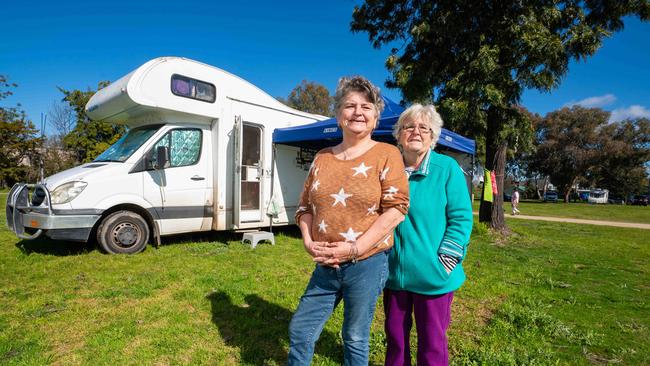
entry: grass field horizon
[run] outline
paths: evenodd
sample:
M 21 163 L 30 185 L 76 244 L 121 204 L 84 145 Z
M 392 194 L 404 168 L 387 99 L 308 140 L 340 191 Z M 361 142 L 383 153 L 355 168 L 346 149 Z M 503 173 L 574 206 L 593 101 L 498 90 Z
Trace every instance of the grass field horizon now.
M 571 203 L 558 202 L 554 203 L 535 200 L 525 200 L 519 203 L 520 215 L 542 216 L 594 220 L 650 224 L 650 207 L 625 205 L 605 204 Z M 511 206 L 509 202 L 503 204 L 504 213 L 509 216 L 511 212 Z M 477 199 L 473 203 L 473 210 L 478 211 L 480 203 Z
M 240 236 L 227 233 L 208 233 L 165 238 L 160 248 L 149 247 L 141 254 L 130 256 L 106 256 L 92 246 L 41 240 L 21 241 L 5 228 L 2 210 L 0 233 L 0 364 L 7 365 L 197 365 L 284 365 L 288 345 L 287 326 L 313 268 L 295 229 L 286 229 L 276 235 L 276 246 L 262 244 L 253 250 L 239 242 Z M 506 219 L 513 234 L 507 238 L 493 235 L 482 225 L 476 224 L 465 265 L 468 280 L 455 296 L 450 334 L 452 365 L 599 365 L 603 364 L 650 365 L 650 303 L 650 252 L 646 230 Z M 327 324 L 315 351 L 314 365 L 338 365 L 342 359 L 341 337 L 342 307 L 338 308 Z M 379 302 L 371 332 L 371 365 L 383 364 L 385 348 L 382 306 Z M 0 198 L 3 207 L 6 195 Z

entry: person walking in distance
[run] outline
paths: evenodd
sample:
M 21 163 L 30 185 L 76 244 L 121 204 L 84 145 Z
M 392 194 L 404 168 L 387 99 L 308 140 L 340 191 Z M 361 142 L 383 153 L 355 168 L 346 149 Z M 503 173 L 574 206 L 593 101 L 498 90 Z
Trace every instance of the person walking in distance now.
M 511 199 L 512 211 L 512 215 L 515 215 L 521 212 L 519 210 L 518 208 L 520 196 L 518 189 L 518 187 L 515 187 L 512 194 Z

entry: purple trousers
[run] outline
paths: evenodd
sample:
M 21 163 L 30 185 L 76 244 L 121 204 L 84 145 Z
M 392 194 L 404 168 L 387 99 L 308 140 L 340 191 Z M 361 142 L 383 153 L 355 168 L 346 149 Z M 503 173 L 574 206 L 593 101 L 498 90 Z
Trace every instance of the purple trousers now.
M 453 298 L 453 291 L 442 295 L 428 296 L 405 291 L 397 291 L 384 289 L 385 330 L 387 339 L 387 349 L 385 365 L 390 366 L 406 366 L 411 364 L 409 337 L 413 322 L 411 314 L 414 314 L 416 326 L 418 343 L 417 354 L 417 365 L 442 365 L 447 366 L 449 362 L 447 337 L 446 332 L 450 322 L 451 305 Z

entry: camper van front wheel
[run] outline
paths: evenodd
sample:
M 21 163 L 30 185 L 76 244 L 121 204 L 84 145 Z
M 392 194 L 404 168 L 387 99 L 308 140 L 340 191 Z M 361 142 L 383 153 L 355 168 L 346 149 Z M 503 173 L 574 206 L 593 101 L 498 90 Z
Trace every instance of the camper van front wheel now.
M 146 222 L 140 215 L 130 211 L 123 210 L 114 212 L 103 219 L 97 230 L 97 240 L 101 247 L 106 253 L 113 254 L 132 254 L 140 252 L 145 248 L 150 234 L 148 226 Z

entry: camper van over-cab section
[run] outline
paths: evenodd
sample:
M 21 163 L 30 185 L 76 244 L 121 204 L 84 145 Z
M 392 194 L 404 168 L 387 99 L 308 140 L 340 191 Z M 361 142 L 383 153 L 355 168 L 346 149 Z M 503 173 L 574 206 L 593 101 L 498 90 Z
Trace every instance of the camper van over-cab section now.
M 55 239 L 74 241 L 87 241 L 94 238 L 107 253 L 136 253 L 143 250 L 148 242 L 159 242 L 161 236 L 180 233 L 214 230 L 243 230 L 291 223 L 306 172 L 300 164 L 296 164 L 299 148 L 283 145 L 272 146 L 273 129 L 302 125 L 326 119 L 325 117 L 296 110 L 286 106 L 248 82 L 223 70 L 188 59 L 175 57 L 161 57 L 148 62 L 96 93 L 86 105 L 87 115 L 94 120 L 126 125 L 128 132 L 92 162 L 52 175 L 39 184 L 16 184 L 9 193 L 6 210 L 8 226 L 21 238 L 32 239 L 42 235 Z

